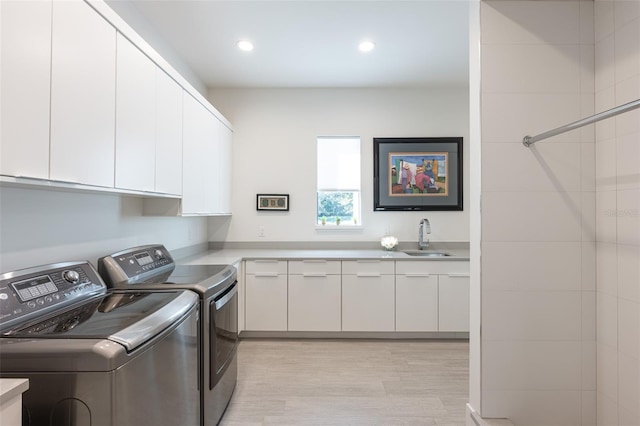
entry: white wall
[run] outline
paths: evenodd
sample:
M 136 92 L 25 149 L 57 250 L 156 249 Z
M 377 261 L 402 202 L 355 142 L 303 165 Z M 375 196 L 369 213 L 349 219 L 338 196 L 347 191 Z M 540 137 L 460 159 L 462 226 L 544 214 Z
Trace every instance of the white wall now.
M 184 61 L 178 53 L 171 47 L 151 24 L 146 19 L 138 10 L 134 4 L 127 1 L 119 0 L 105 0 L 105 3 L 124 20 L 176 70 L 199 92 L 206 97 L 207 88 L 202 81 Z
M 596 124 L 596 209 L 597 255 L 597 416 L 599 425 L 640 425 L 640 111 L 636 110 Z M 596 111 L 605 110 L 640 98 L 640 1 L 608 1 L 597 0 L 595 4 L 595 69 Z
M 596 386 L 595 365 L 595 253 L 594 130 L 592 126 L 539 142 L 530 149 L 521 145 L 524 135 L 539 133 L 592 114 L 594 110 L 594 72 L 593 3 L 586 1 L 488 1 L 481 5 L 482 185 L 482 233 L 481 284 L 482 288 L 481 417 L 507 417 L 516 425 L 595 425 Z
M 170 251 L 207 242 L 207 222 L 205 218 L 142 217 L 142 199 L 109 195 L 11 188 L 1 187 L 0 192 L 0 273 L 47 263 L 75 260 L 90 260 L 95 266 L 97 258 L 131 246 L 153 243 L 163 243 Z
M 461 212 L 373 212 L 373 137 L 463 136 L 464 162 L 464 201 L 468 203 L 469 117 L 468 88 L 431 90 L 425 89 L 223 89 L 209 90 L 209 101 L 234 124 L 233 155 L 233 171 L 231 177 L 233 217 L 228 219 L 210 219 L 210 241 L 376 241 L 388 231 L 403 241 L 416 241 L 419 218 L 428 217 L 432 226 L 431 241 L 469 241 L 469 217 L 467 208 Z M 315 230 L 316 204 L 316 137 L 321 135 L 360 135 L 362 142 L 362 229 L 351 231 Z M 290 211 L 277 213 L 256 211 L 256 193 L 290 193 Z M 265 238 L 258 237 L 258 227 L 264 227 Z

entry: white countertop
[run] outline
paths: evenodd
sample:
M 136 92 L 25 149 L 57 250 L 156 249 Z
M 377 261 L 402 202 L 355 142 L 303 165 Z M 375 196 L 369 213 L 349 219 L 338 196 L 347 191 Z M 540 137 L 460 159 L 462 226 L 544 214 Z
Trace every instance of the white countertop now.
M 400 250 L 391 251 L 366 249 L 312 249 L 308 250 L 292 249 L 231 249 L 209 250 L 200 254 L 183 259 L 177 263 L 184 264 L 234 264 L 244 260 L 267 259 L 292 260 L 315 259 L 348 260 L 368 259 L 414 261 L 469 261 L 469 249 L 448 249 L 439 250 L 434 247 L 424 251 L 446 251 L 451 256 L 435 257 L 412 256 Z
M 0 405 L 4 404 L 14 398 L 20 395 L 29 389 L 29 383 L 28 379 L 12 379 L 4 378 L 0 380 Z

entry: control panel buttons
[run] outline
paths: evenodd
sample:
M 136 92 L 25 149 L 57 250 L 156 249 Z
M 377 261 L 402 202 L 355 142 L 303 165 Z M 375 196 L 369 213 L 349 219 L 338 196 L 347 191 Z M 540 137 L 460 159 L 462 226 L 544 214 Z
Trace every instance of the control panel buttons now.
M 63 279 L 68 282 L 73 284 L 78 282 L 80 278 L 80 276 L 77 271 L 69 270 L 65 270 L 62 274 Z

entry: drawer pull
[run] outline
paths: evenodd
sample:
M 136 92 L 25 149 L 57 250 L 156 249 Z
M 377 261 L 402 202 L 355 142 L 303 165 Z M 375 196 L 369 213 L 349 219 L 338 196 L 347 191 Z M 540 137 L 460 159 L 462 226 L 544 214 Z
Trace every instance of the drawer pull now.
M 327 277 L 327 274 L 325 273 L 303 273 L 303 277 Z
M 357 273 L 356 276 L 359 277 L 381 277 L 381 274 L 379 273 Z
M 257 259 L 252 261 L 255 263 L 259 263 L 268 264 L 278 263 L 279 262 L 278 260 L 264 259 Z
M 455 278 L 470 277 L 470 275 L 468 274 L 446 274 L 450 277 Z
M 327 262 L 327 260 L 315 260 L 307 259 L 302 261 L 303 263 L 318 264 L 326 264 Z
M 408 273 L 403 275 L 406 277 L 413 278 L 427 277 L 429 277 L 432 275 L 430 274 L 412 273 Z

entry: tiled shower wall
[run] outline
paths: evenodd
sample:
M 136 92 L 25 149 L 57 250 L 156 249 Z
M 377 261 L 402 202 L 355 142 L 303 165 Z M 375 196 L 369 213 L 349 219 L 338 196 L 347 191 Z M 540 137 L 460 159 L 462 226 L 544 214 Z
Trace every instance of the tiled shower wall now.
M 596 341 L 595 148 L 594 125 L 536 143 L 531 149 L 521 145 L 526 134 L 537 134 L 594 113 L 594 3 L 590 1 L 486 1 L 481 4 L 482 183 L 482 276 L 481 417 L 507 417 L 516 425 L 590 425 L 596 422 Z
M 640 111 L 636 110 L 596 124 L 596 198 L 597 264 L 597 425 L 640 425 Z M 595 104 L 598 111 L 608 109 L 640 98 L 640 0 L 613 1 L 609 0 L 595 0 Z

